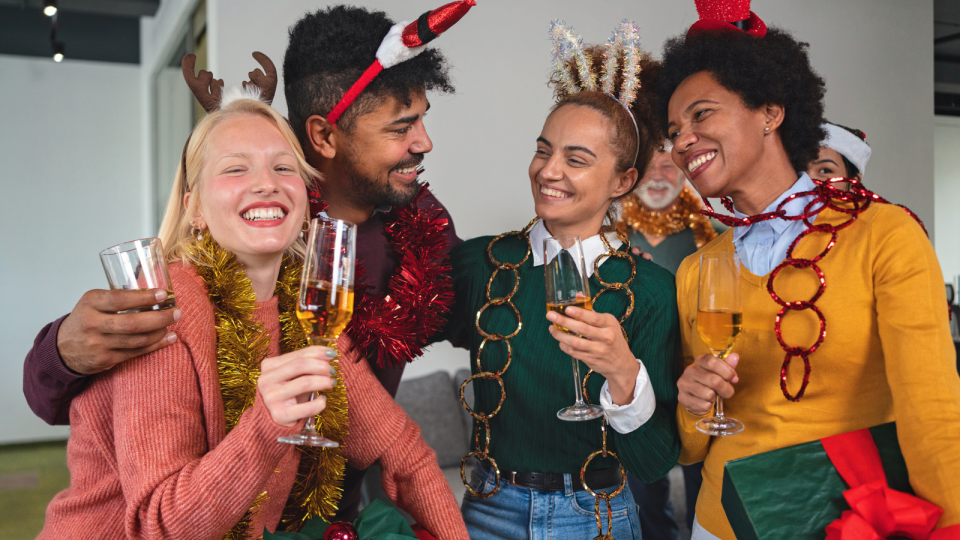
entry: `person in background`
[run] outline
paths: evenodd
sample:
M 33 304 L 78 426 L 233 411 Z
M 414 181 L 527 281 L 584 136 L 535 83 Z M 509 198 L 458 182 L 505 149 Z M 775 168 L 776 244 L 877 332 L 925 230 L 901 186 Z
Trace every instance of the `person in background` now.
M 866 136 L 863 131 L 824 121 L 822 125 L 827 134 L 821 144 L 817 158 L 810 162 L 806 172 L 813 179 L 825 181 L 837 177 L 854 179 L 861 181 L 867 163 L 871 157 L 872 151 L 866 140 Z M 845 190 L 849 189 L 849 182 L 836 182 L 835 188 Z
M 683 259 L 695 252 L 718 235 L 708 218 L 700 214 L 702 203 L 699 197 L 686 183 L 683 171 L 674 163 L 670 154 L 672 144 L 666 140 L 664 151 L 655 153 L 636 189 L 620 201 L 623 207 L 618 227 L 629 236 L 630 244 L 653 256 L 652 261 L 675 274 Z M 637 504 L 644 540 L 679 540 L 680 534 L 670 497 L 670 479 L 666 476 L 647 485 L 632 475 L 628 473 L 628 481 Z M 693 511 L 702 481 L 702 463 L 682 466 L 687 513 L 686 517 L 687 529 L 692 528 Z
M 681 463 L 704 462 L 703 483 L 698 499 L 692 539 L 735 539 L 721 501 L 725 463 L 731 460 L 896 421 L 899 442 L 914 493 L 944 510 L 936 528 L 960 527 L 960 379 L 944 306 L 946 302 L 941 270 L 932 246 L 917 218 L 867 191 L 847 192 L 814 183 L 804 171 L 816 156 L 822 138 L 824 82 L 811 67 L 806 45 L 781 28 L 768 28 L 747 5 L 721 0 L 697 0 L 700 19 L 687 33 L 666 41 L 659 89 L 662 124 L 673 144 L 672 156 L 702 196 L 722 198 L 735 215 L 719 217 L 733 227 L 702 248 L 699 253 L 735 253 L 740 259 L 743 332 L 725 360 L 712 355 L 697 331 L 699 259 L 688 256 L 676 273 L 682 338 L 682 367 L 677 414 L 682 443 Z M 743 433 L 714 438 L 697 430 L 696 423 L 712 411 L 717 395 L 724 397 L 724 412 L 744 423 Z
M 400 237 L 418 236 L 407 231 L 407 223 L 424 223 L 442 232 L 445 241 L 415 253 L 431 260 L 404 259 L 419 265 L 440 265 L 425 285 L 442 291 L 450 277 L 440 263 L 450 249 L 461 242 L 448 212 L 429 191 L 421 192 L 418 167 L 434 146 L 423 124 L 430 90 L 447 94 L 454 90 L 448 74 L 449 64 L 439 50 L 429 46 L 418 55 L 382 71 L 342 113 L 335 123 L 330 121 L 330 114 L 374 60 L 383 39 L 396 24 L 384 12 L 335 4 L 307 14 L 291 27 L 282 69 L 290 121 L 309 164 L 323 174 L 311 216 L 325 208 L 326 215 L 357 223 L 357 265 L 365 270 L 367 289 L 357 288 L 354 322 L 376 318 L 381 325 L 355 324 L 345 331 L 360 345 L 377 341 L 378 333 L 409 355 L 398 358 L 389 351 L 366 347 L 361 356 L 390 395 L 395 396 L 406 363 L 419 356 L 423 347 L 443 327 L 451 295 L 422 295 L 439 299 L 415 317 L 404 310 L 394 310 L 389 298 L 406 298 L 391 290 L 391 277 L 400 279 L 407 268 L 400 262 L 405 253 L 394 248 L 386 229 L 390 224 Z M 70 314 L 42 328 L 24 364 L 24 394 L 33 412 L 49 424 L 70 424 L 70 401 L 84 389 L 92 375 L 175 343 L 177 332 L 167 329 L 182 317 L 181 309 L 139 313 L 117 313 L 139 306 L 153 306 L 166 291 L 115 291 L 93 290 L 86 293 Z M 357 516 L 364 471 L 348 465 L 338 520 L 351 521 Z M 433 29 L 437 13 L 450 14 L 442 8 L 422 17 Z M 401 335 L 394 333 L 397 318 L 406 325 Z M 424 35 L 438 35 L 443 29 L 423 30 Z M 469 8 L 472 2 L 458 3 L 455 9 Z M 354 327 L 374 328 L 361 335 Z

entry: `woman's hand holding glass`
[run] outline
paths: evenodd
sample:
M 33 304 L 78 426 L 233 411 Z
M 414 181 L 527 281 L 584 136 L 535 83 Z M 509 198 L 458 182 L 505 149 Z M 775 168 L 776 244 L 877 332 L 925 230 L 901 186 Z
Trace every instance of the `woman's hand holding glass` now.
M 309 397 L 317 392 L 331 389 L 337 384 L 328 359 L 336 356 L 336 351 L 322 346 L 311 346 L 300 350 L 274 357 L 264 359 L 261 364 L 261 374 L 258 381 L 258 390 L 274 422 L 280 426 L 291 427 L 309 417 L 314 417 L 325 409 L 326 398 L 322 394 L 311 401 Z
M 548 312 L 547 319 L 554 324 L 570 329 L 571 335 L 553 326 L 549 329 L 551 336 L 559 342 L 562 351 L 581 361 L 596 372 L 605 377 L 608 382 L 613 402 L 618 405 L 624 405 L 632 402 L 639 365 L 623 335 L 619 322 L 615 316 L 574 307 L 567 307 L 562 315 L 555 312 Z
M 685 369 L 678 382 L 678 401 L 686 410 L 695 415 L 700 416 L 708 414 L 713 410 L 717 396 L 727 399 L 731 398 L 735 392 L 733 384 L 740 382 L 735 370 L 739 361 L 739 356 L 735 353 L 730 353 L 725 359 L 721 359 L 711 354 L 706 354 L 696 358 L 695 362 Z

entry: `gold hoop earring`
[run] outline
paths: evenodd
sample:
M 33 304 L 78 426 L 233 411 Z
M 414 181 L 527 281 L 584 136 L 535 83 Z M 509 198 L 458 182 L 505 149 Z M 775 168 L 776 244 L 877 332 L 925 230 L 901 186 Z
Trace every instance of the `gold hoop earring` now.
M 195 237 L 198 242 L 202 241 L 203 239 L 203 229 L 200 229 L 196 228 L 191 222 L 191 226 L 190 235 Z
M 300 232 L 300 238 L 304 238 L 306 233 L 309 231 L 310 224 L 310 220 L 309 220 L 305 218 Z

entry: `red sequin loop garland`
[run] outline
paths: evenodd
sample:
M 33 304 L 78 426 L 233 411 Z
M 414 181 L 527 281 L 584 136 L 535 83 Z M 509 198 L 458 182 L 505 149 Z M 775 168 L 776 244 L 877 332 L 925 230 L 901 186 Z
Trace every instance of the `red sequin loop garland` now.
M 767 290 L 773 300 L 781 307 L 775 319 L 774 328 L 778 342 L 786 354 L 780 370 L 780 387 L 785 398 L 793 402 L 799 402 L 807 388 L 811 372 L 810 356 L 822 345 L 826 337 L 826 318 L 816 304 L 826 290 L 826 276 L 818 264 L 836 245 L 839 232 L 852 224 L 873 202 L 891 204 L 880 196 L 868 190 L 856 179 L 835 178 L 826 181 L 812 180 L 816 185 L 815 189 L 790 195 L 771 212 L 740 218 L 716 213 L 708 200 L 703 198 L 705 208 L 700 213 L 716 219 L 730 227 L 746 226 L 777 218 L 787 221 L 803 220 L 807 227 L 788 247 L 786 258 L 773 270 L 767 283 Z M 780 272 L 789 267 L 800 269 L 813 269 L 819 281 L 818 289 L 809 300 L 786 301 L 776 293 L 774 283 Z M 809 347 L 791 346 L 783 339 L 781 324 L 784 317 L 788 312 L 810 310 L 818 317 L 820 329 L 815 342 Z M 797 258 L 792 254 L 801 240 L 815 233 L 828 234 L 832 237 L 824 249 L 813 258 Z M 796 395 L 791 395 L 787 387 L 788 369 L 792 359 L 800 357 L 804 364 L 804 374 L 800 389 Z M 811 219 L 827 208 L 849 215 L 849 219 L 837 225 L 812 223 Z M 784 206 L 798 197 L 815 196 L 799 215 L 787 215 Z M 850 191 L 845 192 L 832 187 L 837 182 L 850 182 Z M 915 219 L 926 233 L 925 227 L 917 215 L 902 205 L 898 205 Z M 729 211 L 734 212 L 732 200 L 724 198 L 720 201 Z M 846 204 L 853 206 L 840 206 Z

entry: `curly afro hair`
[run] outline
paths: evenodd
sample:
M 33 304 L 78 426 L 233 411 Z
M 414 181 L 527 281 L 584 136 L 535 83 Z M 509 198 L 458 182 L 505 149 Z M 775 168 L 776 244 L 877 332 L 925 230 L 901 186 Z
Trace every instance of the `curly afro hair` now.
M 768 104 L 783 105 L 785 112 L 784 120 L 778 130 L 786 152 L 795 170 L 803 172 L 818 154 L 820 141 L 827 135 L 821 127 L 823 122 L 825 83 L 812 69 L 807 52 L 808 44 L 796 41 L 787 31 L 777 28 L 769 28 L 766 36 L 758 39 L 742 32 L 705 32 L 690 36 L 681 36 L 670 39 L 665 44 L 659 90 L 660 101 L 658 114 L 663 129 L 668 125 L 667 110 L 669 100 L 677 88 L 687 77 L 700 72 L 708 72 L 725 88 L 739 95 L 746 107 L 755 110 Z
M 382 39 L 394 24 L 383 11 L 371 11 L 353 6 L 335 5 L 306 15 L 289 30 L 289 43 L 285 53 L 283 65 L 284 88 L 290 122 L 304 147 L 308 147 L 305 122 L 312 115 L 327 116 L 351 86 L 373 62 Z M 394 97 L 409 107 L 413 95 L 433 90 L 451 94 L 454 90 L 448 74 L 449 67 L 443 55 L 435 49 L 428 49 L 416 57 L 381 72 L 365 89 L 358 99 L 346 110 L 336 124 L 346 133 L 351 133 L 358 117 L 375 109 L 385 97 Z

